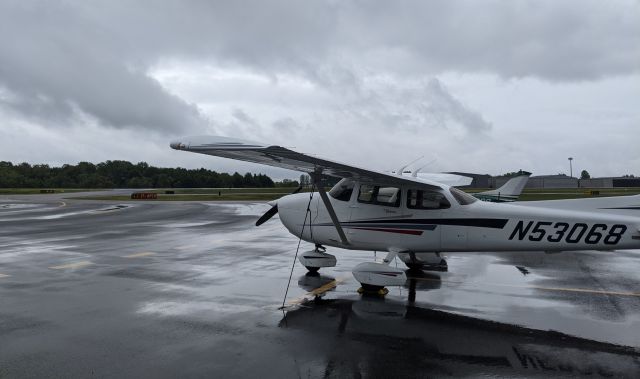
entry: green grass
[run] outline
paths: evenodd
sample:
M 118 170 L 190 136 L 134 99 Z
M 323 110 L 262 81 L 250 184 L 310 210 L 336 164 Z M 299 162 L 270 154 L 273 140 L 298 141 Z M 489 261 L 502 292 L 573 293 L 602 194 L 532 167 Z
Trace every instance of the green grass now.
M 42 188 L 0 188 L 0 195 L 22 195 L 41 194 Z M 75 189 L 63 188 L 47 188 L 43 190 L 52 190 L 56 193 L 70 193 L 92 191 L 99 191 L 103 189 L 79 189 L 73 188 Z
M 295 188 L 285 187 L 276 188 L 213 188 L 193 189 L 189 188 L 183 189 L 155 189 L 144 192 L 158 193 L 158 200 L 131 200 L 129 195 L 109 196 L 95 196 L 69 197 L 73 199 L 125 201 L 268 201 L 277 199 L 292 192 Z M 553 189 L 547 188 L 545 189 L 525 189 L 519 199 L 521 201 L 550 200 L 561 199 L 584 198 L 629 195 L 640 194 L 640 188 L 608 188 L 604 189 L 574 188 Z M 8 189 L 0 189 L 0 194 L 40 194 L 40 189 L 23 189 L 12 188 Z M 97 191 L 97 189 L 55 189 L 56 193 L 71 193 L 83 191 Z M 474 189 L 466 191 L 470 193 L 480 192 L 487 189 Z M 595 196 L 590 195 L 592 190 L 599 191 L 599 195 Z M 176 192 L 174 194 L 164 194 L 167 190 Z
M 623 196 L 640 194 L 640 190 L 636 189 L 633 191 L 608 191 L 600 190 L 599 195 L 591 195 L 590 193 L 580 192 L 558 191 L 553 190 L 546 192 L 523 192 L 519 198 L 519 201 L 551 200 L 563 199 L 586 198 L 608 197 L 615 196 Z
M 172 188 L 154 189 L 143 192 L 149 192 L 163 194 L 167 191 L 173 191 L 177 194 L 209 194 L 216 195 L 220 192 L 224 194 L 259 193 L 271 193 L 283 195 L 289 194 L 297 188 L 295 187 L 275 187 L 273 188 Z
M 567 199 L 604 197 L 633 195 L 640 194 L 640 188 L 560 188 L 558 189 L 548 188 L 542 189 L 525 189 L 517 201 L 529 201 L 550 200 Z M 485 191 L 490 189 L 473 189 L 466 192 L 475 193 Z M 598 191 L 600 195 L 591 195 L 591 191 Z
M 97 196 L 75 197 L 71 197 L 68 199 L 91 200 L 131 201 L 266 201 L 275 200 L 285 195 L 286 194 L 263 193 L 239 193 L 233 194 L 224 194 L 221 196 L 210 194 L 183 194 L 169 195 L 159 194 L 157 199 L 134 200 L 129 197 L 131 196 Z
M 108 196 L 97 196 L 71 197 L 69 199 L 92 200 L 131 201 L 267 201 L 274 200 L 289 194 L 297 188 L 293 187 L 277 187 L 275 188 L 178 188 L 156 189 L 145 191 L 140 190 L 138 191 L 134 190 L 131 192 L 138 192 L 157 193 L 159 198 L 155 199 L 133 200 L 128 195 Z M 174 191 L 176 194 L 165 194 L 165 191 Z M 309 188 L 301 190 L 301 192 L 308 192 Z

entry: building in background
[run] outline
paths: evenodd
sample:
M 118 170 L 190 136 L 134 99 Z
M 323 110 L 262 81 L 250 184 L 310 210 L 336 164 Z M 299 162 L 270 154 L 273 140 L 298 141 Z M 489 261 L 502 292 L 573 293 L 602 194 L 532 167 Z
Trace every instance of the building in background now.
M 525 188 L 533 189 L 538 188 L 613 188 L 640 187 L 640 178 L 632 177 L 608 177 L 581 179 L 564 175 L 542 175 L 538 176 L 531 176 Z M 512 177 L 506 176 L 499 176 L 493 177 L 486 175 L 478 175 L 479 178 L 486 178 L 486 180 L 474 180 L 469 186 L 469 188 L 498 188 Z M 489 187 L 482 187 L 485 183 Z

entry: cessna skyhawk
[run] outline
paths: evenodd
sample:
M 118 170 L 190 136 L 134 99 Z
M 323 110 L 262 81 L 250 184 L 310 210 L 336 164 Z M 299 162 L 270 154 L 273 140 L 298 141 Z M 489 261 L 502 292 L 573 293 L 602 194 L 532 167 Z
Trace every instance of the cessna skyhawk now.
M 278 199 L 270 210 L 257 221 L 256 226 L 261 224 L 278 212 L 283 225 L 294 235 L 317 246 L 314 250 L 302 254 L 300 260 L 310 270 L 336 266 L 336 257 L 325 252 L 325 246 L 356 250 L 386 251 L 387 255 L 383 263 L 365 262 L 356 266 L 352 271 L 365 290 L 376 290 L 385 286 L 402 285 L 406 282 L 405 271 L 388 265 L 397 255 L 408 265 L 425 263 L 415 257 L 433 256 L 437 260 L 441 252 L 545 251 L 640 249 L 640 215 L 623 215 L 608 209 L 606 199 L 598 199 L 597 208 L 588 207 L 589 211 L 581 211 L 573 208 L 530 206 L 524 204 L 484 202 L 454 187 L 412 175 L 386 173 L 357 167 L 296 152 L 286 148 L 223 137 L 185 137 L 170 145 L 173 149 L 194 152 L 304 172 L 311 176 L 316 192 L 291 194 Z M 640 195 L 627 197 L 624 203 L 615 199 L 615 208 L 640 209 Z M 328 176 L 342 179 L 329 192 L 325 192 L 323 179 Z

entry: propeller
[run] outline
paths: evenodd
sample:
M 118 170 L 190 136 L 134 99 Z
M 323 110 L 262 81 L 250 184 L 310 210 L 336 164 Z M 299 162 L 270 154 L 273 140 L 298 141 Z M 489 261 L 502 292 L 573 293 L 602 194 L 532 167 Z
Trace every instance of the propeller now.
M 271 208 L 256 221 L 255 225 L 258 226 L 262 225 L 263 223 L 267 221 L 271 218 L 276 214 L 278 213 L 277 201 L 276 204 Z M 290 195 L 298 193 L 304 187 L 300 186 L 299 187 L 289 194 Z

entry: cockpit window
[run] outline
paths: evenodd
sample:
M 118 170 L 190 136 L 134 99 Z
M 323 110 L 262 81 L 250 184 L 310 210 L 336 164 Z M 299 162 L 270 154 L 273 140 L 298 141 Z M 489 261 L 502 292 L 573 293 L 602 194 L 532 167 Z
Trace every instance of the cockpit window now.
M 412 209 L 445 209 L 450 207 L 450 203 L 442 193 L 434 191 L 424 190 L 407 190 L 407 208 Z
M 477 201 L 478 199 L 473 196 L 466 193 L 456 188 L 452 187 L 450 187 L 450 191 L 453 196 L 460 205 L 466 205 L 471 204 Z
M 331 196 L 337 200 L 344 201 L 349 201 L 353 192 L 354 186 L 354 182 L 351 180 L 346 178 L 341 180 L 327 193 Z
M 393 187 L 382 187 L 363 184 L 360 187 L 358 198 L 358 202 L 395 207 L 400 207 L 400 196 L 401 192 L 399 188 Z

